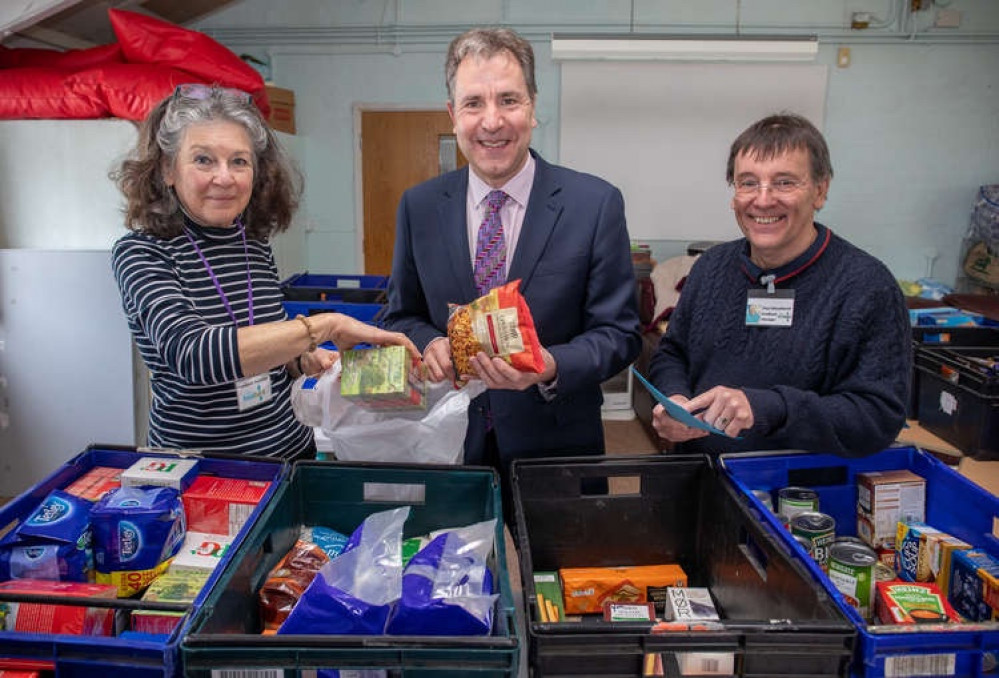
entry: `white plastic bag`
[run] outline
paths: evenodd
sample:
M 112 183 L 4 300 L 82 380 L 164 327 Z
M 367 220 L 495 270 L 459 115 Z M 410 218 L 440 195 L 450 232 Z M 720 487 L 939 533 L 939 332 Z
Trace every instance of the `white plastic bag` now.
M 426 397 L 427 411 L 372 412 L 340 396 L 340 362 L 317 377 L 299 377 L 293 385 L 292 402 L 295 415 L 304 424 L 320 428 L 329 439 L 334 454 L 337 460 L 456 465 L 462 461 L 464 440 L 468 422 L 467 410 L 471 401 L 485 390 L 485 384 L 475 379 L 456 391 L 450 382 L 428 383 Z

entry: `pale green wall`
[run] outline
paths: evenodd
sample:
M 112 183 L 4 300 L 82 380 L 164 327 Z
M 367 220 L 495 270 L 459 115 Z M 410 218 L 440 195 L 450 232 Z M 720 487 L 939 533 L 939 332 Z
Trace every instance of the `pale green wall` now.
M 444 106 L 443 57 L 449 39 L 471 25 L 508 24 L 535 44 L 540 92 L 534 148 L 557 162 L 559 69 L 549 56 L 551 32 L 605 32 L 759 34 L 817 34 L 821 42 L 818 63 L 830 66 L 825 129 L 836 173 L 829 202 L 819 218 L 847 238 L 883 259 L 899 278 L 915 279 L 926 273 L 926 254 L 937 253 L 933 276 L 951 284 L 958 272 L 958 253 L 978 184 L 999 182 L 999 3 L 994 0 L 938 0 L 938 5 L 909 17 L 907 0 L 694 0 L 668 2 L 663 0 L 364 0 L 273 2 L 269 0 L 246 0 L 205 20 L 199 27 L 236 51 L 271 57 L 274 83 L 296 90 L 298 135 L 294 146 L 307 177 L 305 205 L 300 216 L 305 236 L 306 267 L 313 272 L 353 272 L 360 271 L 354 109 L 360 105 L 393 108 Z M 932 27 L 941 6 L 961 12 L 962 25 L 957 30 Z M 872 12 L 872 28 L 863 32 L 848 29 L 853 11 Z M 683 251 L 685 243 L 655 240 L 653 252 L 661 258 Z M 852 48 L 852 65 L 844 70 L 834 66 L 839 46 Z

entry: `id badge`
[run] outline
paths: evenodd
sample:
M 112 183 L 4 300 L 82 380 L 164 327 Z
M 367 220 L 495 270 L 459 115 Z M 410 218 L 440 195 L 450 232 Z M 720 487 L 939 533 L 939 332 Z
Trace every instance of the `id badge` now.
M 238 406 L 240 411 L 251 409 L 261 404 L 269 401 L 272 397 L 272 390 L 270 376 L 269 372 L 256 376 L 243 378 L 236 381 L 236 387 Z
M 746 309 L 746 325 L 764 327 L 788 327 L 792 325 L 794 305 L 794 290 L 788 289 L 776 290 L 772 293 L 759 289 L 748 290 Z

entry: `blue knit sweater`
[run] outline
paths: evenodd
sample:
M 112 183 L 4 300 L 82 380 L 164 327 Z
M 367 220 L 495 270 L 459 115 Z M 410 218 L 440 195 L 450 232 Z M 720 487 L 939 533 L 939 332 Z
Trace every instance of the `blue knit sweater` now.
M 743 239 L 715 246 L 699 258 L 683 288 L 678 305 L 650 365 L 650 379 L 665 395 L 680 394 L 692 397 L 720 384 L 745 391 L 756 422 L 738 441 L 714 434 L 678 445 L 683 452 L 723 452 L 757 450 L 802 449 L 862 457 L 890 446 L 903 425 L 911 370 L 911 331 L 904 299 L 894 277 L 880 261 L 816 223 L 819 233 L 811 248 L 794 261 L 774 271 L 762 271 L 748 259 L 748 242 Z M 776 288 L 795 290 L 792 327 L 746 326 L 747 291 L 766 288 L 758 282 L 761 275 L 773 273 L 777 278 Z

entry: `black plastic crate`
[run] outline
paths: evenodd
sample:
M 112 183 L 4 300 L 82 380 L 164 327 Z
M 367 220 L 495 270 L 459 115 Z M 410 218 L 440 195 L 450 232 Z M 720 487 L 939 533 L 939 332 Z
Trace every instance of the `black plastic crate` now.
M 915 364 L 915 352 L 921 347 L 934 348 L 999 346 L 999 326 L 975 325 L 977 326 L 916 326 L 912 327 L 913 351 L 914 356 L 911 377 L 909 399 L 906 416 L 910 419 L 919 419 L 919 406 L 920 394 L 919 383 L 920 373 Z
M 999 346 L 935 348 L 925 347 L 917 349 L 915 361 L 917 370 L 920 374 L 919 393 L 920 423 L 924 428 L 957 447 L 966 455 L 979 459 L 999 459 L 999 373 L 988 373 L 971 359 L 999 356 Z
M 306 676 L 314 669 L 383 670 L 392 678 L 414 678 L 426 676 L 471 676 L 475 678 L 513 678 L 518 674 L 520 646 L 503 536 L 502 513 L 498 475 L 488 468 L 318 462 L 298 462 L 234 557 L 201 610 L 192 620 L 191 629 L 182 644 L 185 674 L 192 678 L 223 675 L 265 678 Z M 493 632 L 487 636 L 261 635 L 262 625 L 256 595 L 272 568 L 294 544 L 301 525 L 323 525 L 349 535 L 369 514 L 402 506 L 412 506 L 404 537 L 420 536 L 441 528 L 456 527 L 498 518 L 494 556 L 489 562 L 500 596 L 494 609 Z
M 755 516 L 730 482 L 719 476 L 706 456 L 610 457 L 514 461 L 512 476 L 531 665 L 535 676 L 639 676 L 647 654 L 662 653 L 667 663 L 683 652 L 721 652 L 735 655 L 735 676 L 842 676 L 848 668 L 856 632 L 830 596 L 812 579 L 801 557 L 786 546 Z M 687 573 L 689 586 L 709 588 L 722 618 L 723 629 L 652 634 L 652 623 L 609 623 L 592 614 L 577 622 L 546 623 L 539 615 L 532 573 L 568 567 L 645 565 L 679 563 Z M 583 486 L 601 485 L 606 480 L 608 494 L 583 494 Z

